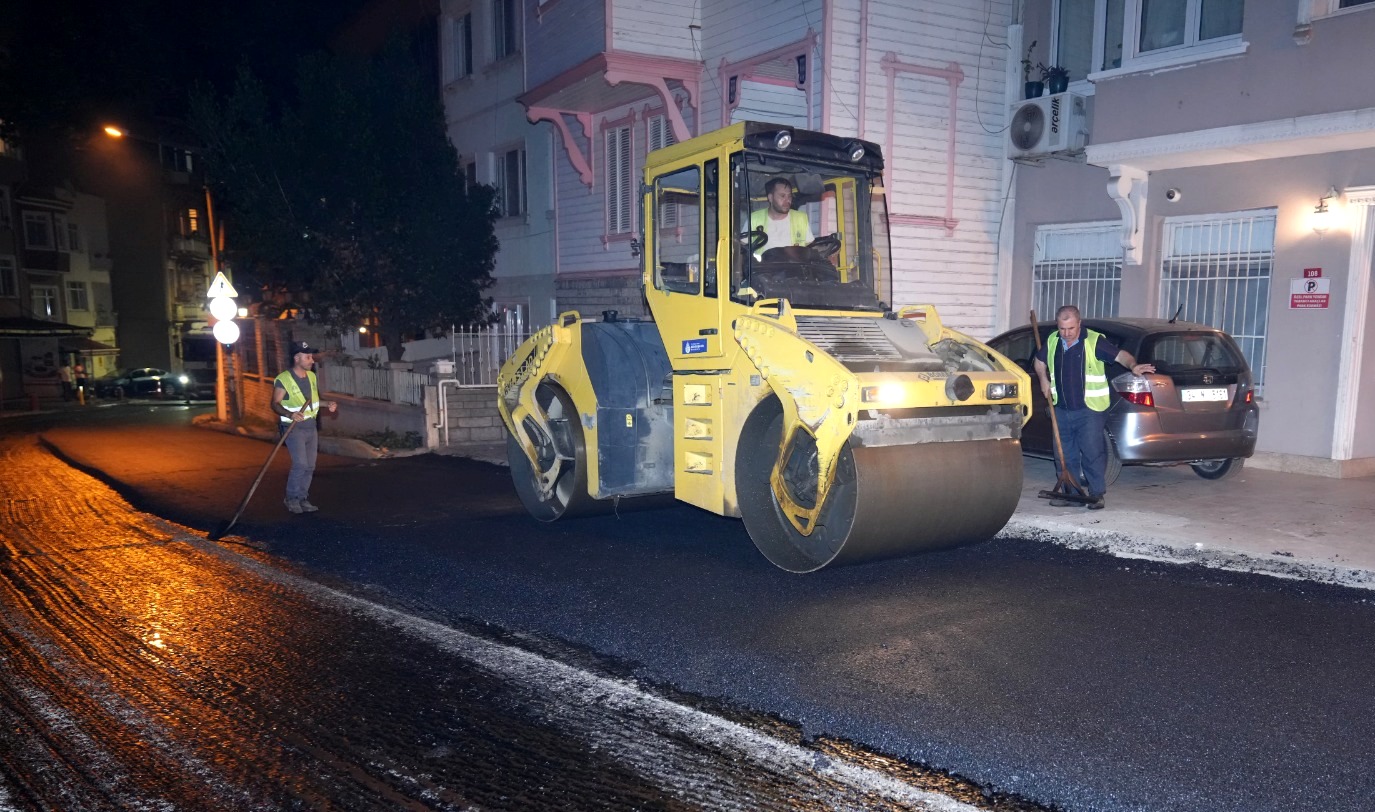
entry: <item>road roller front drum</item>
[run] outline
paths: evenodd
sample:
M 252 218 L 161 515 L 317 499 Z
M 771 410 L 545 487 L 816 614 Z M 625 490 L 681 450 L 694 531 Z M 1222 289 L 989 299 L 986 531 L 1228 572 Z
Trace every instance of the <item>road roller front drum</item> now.
M 838 458 L 834 484 L 810 534 L 804 535 L 795 530 L 779 507 L 770 482 L 783 432 L 783 412 L 775 400 L 764 404 L 745 422 L 736 461 L 737 498 L 744 523 L 757 548 L 774 564 L 790 572 L 805 573 L 830 565 L 853 563 L 986 541 L 1002 529 L 1015 508 L 1021 492 L 1023 467 L 1018 440 L 980 440 L 873 447 L 859 447 L 852 436 Z M 800 505 L 815 487 L 800 484 L 807 474 L 816 479 L 816 459 L 808 441 L 792 441 L 784 465 L 784 486 Z

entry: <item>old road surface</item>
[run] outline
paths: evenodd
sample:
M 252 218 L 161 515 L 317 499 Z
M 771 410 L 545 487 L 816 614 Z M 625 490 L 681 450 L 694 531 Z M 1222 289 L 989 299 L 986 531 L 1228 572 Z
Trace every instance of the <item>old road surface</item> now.
M 115 492 L 56 460 L 31 439 L 0 440 L 5 479 L 0 595 L 3 602 L 0 701 L 0 809 L 117 810 L 360 809 L 972 809 L 899 779 L 900 765 L 885 773 L 639 689 L 633 680 L 603 675 L 501 641 L 407 613 L 304 577 L 248 547 L 212 543 L 185 528 L 132 510 Z
M 187 426 L 184 414 L 108 409 L 83 424 L 25 427 L 19 419 L 0 420 L 0 534 L 0 809 L 947 809 L 1229 812 L 1370 812 L 1375 782 L 1375 604 L 1369 591 L 1122 559 L 1016 539 L 798 577 L 772 569 L 752 548 L 740 525 L 684 506 L 538 525 L 521 512 L 501 467 L 432 455 L 380 461 L 327 460 L 316 478 L 321 515 L 292 518 L 280 510 L 281 469 L 231 543 L 208 543 L 203 534 L 228 514 L 204 510 L 203 454 L 240 466 L 220 473 L 238 497 L 265 455 L 266 445 Z M 33 436 L 36 427 L 73 462 L 124 477 L 143 508 L 194 525 L 195 531 L 134 509 L 111 488 L 63 461 Z M 136 467 L 127 463 L 130 448 L 148 450 Z M 918 764 L 963 777 L 949 782 Z

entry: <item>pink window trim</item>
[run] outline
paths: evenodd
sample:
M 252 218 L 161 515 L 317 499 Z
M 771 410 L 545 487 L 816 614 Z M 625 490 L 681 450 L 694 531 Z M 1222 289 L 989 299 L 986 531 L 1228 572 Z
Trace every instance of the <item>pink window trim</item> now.
M 775 77 L 754 75 L 753 70 L 763 64 L 779 59 L 804 55 L 810 57 L 818 40 L 817 34 L 810 27 L 801 40 L 740 61 L 728 62 L 723 59 L 717 69 L 718 83 L 722 93 L 720 126 L 725 127 L 729 122 L 731 112 L 739 105 L 740 95 L 738 91 L 735 103 L 729 102 L 729 79 L 736 78 L 738 83 L 747 80 L 803 89 L 806 99 L 808 122 L 812 121 L 812 106 L 811 81 L 816 69 L 816 65 L 809 65 L 805 83 L 788 82 Z
M 619 234 L 602 234 L 601 239 L 604 249 L 609 250 L 611 245 L 619 243 L 628 243 L 637 236 L 635 231 Z
M 945 80 L 949 87 L 946 150 L 946 168 L 945 211 L 943 215 L 905 214 L 890 210 L 890 221 L 896 224 L 942 228 L 951 236 L 959 222 L 954 216 L 954 199 L 957 105 L 957 90 L 965 75 L 957 63 L 951 62 L 944 68 L 932 68 L 903 62 L 892 52 L 887 52 L 880 62 L 887 80 L 886 95 L 886 122 L 884 148 L 887 160 L 885 167 L 885 186 L 890 192 L 894 189 L 893 178 L 895 115 L 895 93 L 897 76 L 901 73 L 911 73 Z

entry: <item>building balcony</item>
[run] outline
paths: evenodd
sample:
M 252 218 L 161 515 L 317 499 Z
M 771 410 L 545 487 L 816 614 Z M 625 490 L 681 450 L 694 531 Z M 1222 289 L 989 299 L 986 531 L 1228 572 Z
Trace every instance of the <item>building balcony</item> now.
M 192 237 L 172 236 L 169 247 L 172 254 L 178 257 L 202 260 L 207 260 L 211 257 L 209 241 L 200 237 Z

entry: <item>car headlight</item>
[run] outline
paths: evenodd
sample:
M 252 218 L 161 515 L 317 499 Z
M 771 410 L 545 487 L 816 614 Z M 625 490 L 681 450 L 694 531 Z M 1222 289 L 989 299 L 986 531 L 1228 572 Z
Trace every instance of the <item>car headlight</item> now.
M 182 375 L 178 377 L 178 381 L 184 385 L 190 382 L 188 376 Z

